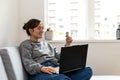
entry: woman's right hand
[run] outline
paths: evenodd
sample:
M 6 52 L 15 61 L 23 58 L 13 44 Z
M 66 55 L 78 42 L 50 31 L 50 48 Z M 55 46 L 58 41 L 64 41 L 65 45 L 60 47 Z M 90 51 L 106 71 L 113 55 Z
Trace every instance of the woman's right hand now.
M 67 36 L 66 39 L 66 44 L 65 45 L 66 47 L 71 45 L 72 41 L 73 41 L 72 38 L 73 37 Z
M 56 69 L 54 67 L 50 66 L 43 66 L 42 68 L 41 66 L 41 71 L 45 73 L 51 74 L 56 73 L 58 73 Z

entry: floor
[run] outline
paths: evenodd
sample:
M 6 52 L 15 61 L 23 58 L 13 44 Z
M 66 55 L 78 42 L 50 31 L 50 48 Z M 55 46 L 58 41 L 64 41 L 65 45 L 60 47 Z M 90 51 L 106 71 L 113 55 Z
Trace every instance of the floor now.
M 105 76 L 94 76 L 89 80 L 120 80 L 120 75 L 114 75 L 110 76 L 112 75 L 109 75 Z

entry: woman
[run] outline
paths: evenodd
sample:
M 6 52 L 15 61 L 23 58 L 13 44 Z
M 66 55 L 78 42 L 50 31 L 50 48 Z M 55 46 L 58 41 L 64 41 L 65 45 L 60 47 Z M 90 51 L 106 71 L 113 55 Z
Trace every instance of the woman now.
M 90 79 L 92 75 L 92 69 L 90 67 L 86 67 L 85 69 L 72 72 L 68 74 L 57 74 L 57 69 L 56 71 L 55 67 L 59 66 L 59 54 L 56 52 L 55 47 L 48 43 L 47 42 L 39 41 L 40 38 L 41 40 L 43 33 L 43 29 L 44 29 L 43 25 L 40 20 L 36 19 L 32 19 L 28 21 L 23 27 L 24 31 L 25 29 L 27 33 L 30 38 L 30 39 L 24 41 L 20 44 L 19 48 L 21 55 L 22 61 L 25 68 L 29 75 L 29 79 L 32 80 L 90 80 Z

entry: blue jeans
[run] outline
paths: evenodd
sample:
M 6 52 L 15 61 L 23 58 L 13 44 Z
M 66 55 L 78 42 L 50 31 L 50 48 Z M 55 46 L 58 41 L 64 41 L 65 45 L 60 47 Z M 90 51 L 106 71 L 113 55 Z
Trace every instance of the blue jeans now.
M 29 75 L 29 80 L 90 80 L 91 77 L 93 73 L 92 74 L 92 69 L 89 67 L 87 67 L 81 70 L 78 70 L 70 73 L 64 74 L 49 74 L 41 72 L 41 73 L 34 75 Z M 42 65 L 47 66 L 51 66 L 55 67 L 55 65 L 49 61 L 42 63 Z

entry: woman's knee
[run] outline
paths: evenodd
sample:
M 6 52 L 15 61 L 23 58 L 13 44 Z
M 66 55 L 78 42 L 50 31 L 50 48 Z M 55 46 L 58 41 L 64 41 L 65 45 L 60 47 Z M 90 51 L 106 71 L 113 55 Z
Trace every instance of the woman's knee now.
M 86 67 L 85 70 L 85 72 L 91 76 L 93 75 L 93 71 L 91 67 Z
M 63 74 L 59 74 L 53 77 L 52 76 L 50 80 L 71 80 L 69 77 Z

